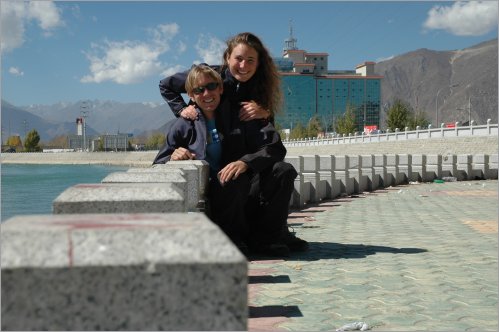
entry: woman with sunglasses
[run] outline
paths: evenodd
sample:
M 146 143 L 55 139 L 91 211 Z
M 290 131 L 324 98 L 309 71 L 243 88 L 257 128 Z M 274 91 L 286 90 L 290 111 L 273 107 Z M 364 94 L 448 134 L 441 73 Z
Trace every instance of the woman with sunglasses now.
M 269 120 L 274 124 L 274 117 L 281 107 L 282 97 L 279 74 L 269 52 L 258 37 L 251 33 L 243 32 L 227 40 L 227 48 L 223 55 L 223 64 L 219 66 L 211 66 L 222 75 L 224 87 L 224 93 L 233 105 L 240 105 L 239 116 L 242 121 L 257 119 Z M 187 92 L 184 86 L 188 71 L 172 75 L 160 81 L 160 93 L 176 116 L 193 119 L 197 117 L 197 113 L 192 105 L 187 105 L 180 94 Z

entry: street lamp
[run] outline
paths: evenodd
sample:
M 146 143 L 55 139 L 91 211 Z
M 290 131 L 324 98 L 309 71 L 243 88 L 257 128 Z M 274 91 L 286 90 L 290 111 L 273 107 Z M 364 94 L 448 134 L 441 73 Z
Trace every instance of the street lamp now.
M 84 101 L 80 106 L 81 110 L 80 112 L 82 116 L 83 120 L 83 151 L 86 151 L 86 118 L 88 117 L 88 113 L 89 111 L 87 110 L 88 106 L 86 101 Z
M 442 89 L 446 87 L 443 87 L 439 89 L 436 96 L 436 105 L 435 109 L 436 117 L 436 125 L 437 129 L 439 127 L 438 122 L 438 96 Z M 459 83 L 455 84 L 448 86 L 450 88 L 459 86 Z

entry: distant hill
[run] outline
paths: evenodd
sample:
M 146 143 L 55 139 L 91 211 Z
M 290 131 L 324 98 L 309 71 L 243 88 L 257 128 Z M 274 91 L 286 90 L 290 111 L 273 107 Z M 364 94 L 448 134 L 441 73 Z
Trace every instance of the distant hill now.
M 101 134 L 130 133 L 138 135 L 145 131 L 156 129 L 174 117 L 167 104 L 151 103 L 124 103 L 112 101 L 89 100 L 91 101 L 78 101 L 74 103 L 59 103 L 51 105 L 36 105 L 22 106 L 20 108 L 49 121 L 62 121 L 75 122 L 76 118 L 81 116 L 81 110 L 88 110 L 87 125 L 95 129 L 95 131 Z M 71 133 L 75 132 L 74 128 Z
M 438 93 L 438 112 L 439 122 L 456 122 L 467 123 L 469 118 L 469 98 L 471 98 L 471 119 L 480 124 L 484 124 L 489 117 L 494 123 L 498 123 L 498 40 L 494 39 L 462 50 L 446 51 L 434 51 L 426 49 L 419 49 L 376 64 L 375 69 L 376 73 L 384 76 L 381 86 L 382 92 L 382 105 L 390 106 L 396 96 L 409 103 L 414 108 L 426 113 L 428 119 L 435 125 L 437 100 Z M 387 107 L 381 115 L 381 123 L 384 125 Z M 457 86 L 449 88 L 452 84 Z
M 76 126 L 75 119 L 72 121 L 51 121 L 26 111 L 18 107 L 14 106 L 3 100 L 1 102 L 1 124 L 2 142 L 5 142 L 10 135 L 18 135 L 23 138 L 27 132 L 35 128 L 39 134 L 42 141 L 48 141 L 59 135 L 76 134 Z M 89 135 L 93 135 L 97 132 L 90 126 L 86 126 L 86 131 Z

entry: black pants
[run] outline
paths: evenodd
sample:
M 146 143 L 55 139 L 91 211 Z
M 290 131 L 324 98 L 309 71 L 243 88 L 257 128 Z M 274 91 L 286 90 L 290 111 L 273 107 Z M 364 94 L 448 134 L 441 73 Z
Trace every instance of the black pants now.
M 270 168 L 260 173 L 254 174 L 250 171 L 242 174 L 235 180 L 230 181 L 222 187 L 216 178 L 210 180 L 208 192 L 211 219 L 236 243 L 242 241 L 268 243 L 273 242 L 281 233 L 286 226 L 290 199 L 292 194 L 297 173 L 291 164 L 284 162 L 277 162 Z

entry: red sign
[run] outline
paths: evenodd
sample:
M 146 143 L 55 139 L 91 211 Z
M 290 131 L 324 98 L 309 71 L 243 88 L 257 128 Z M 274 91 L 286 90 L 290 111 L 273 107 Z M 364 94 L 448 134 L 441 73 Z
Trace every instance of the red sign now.
M 445 126 L 447 128 L 455 128 L 456 124 L 455 126 L 455 123 L 446 123 Z
M 377 125 L 365 125 L 364 127 L 364 131 L 366 134 L 370 134 L 372 132 L 377 130 L 378 129 Z

